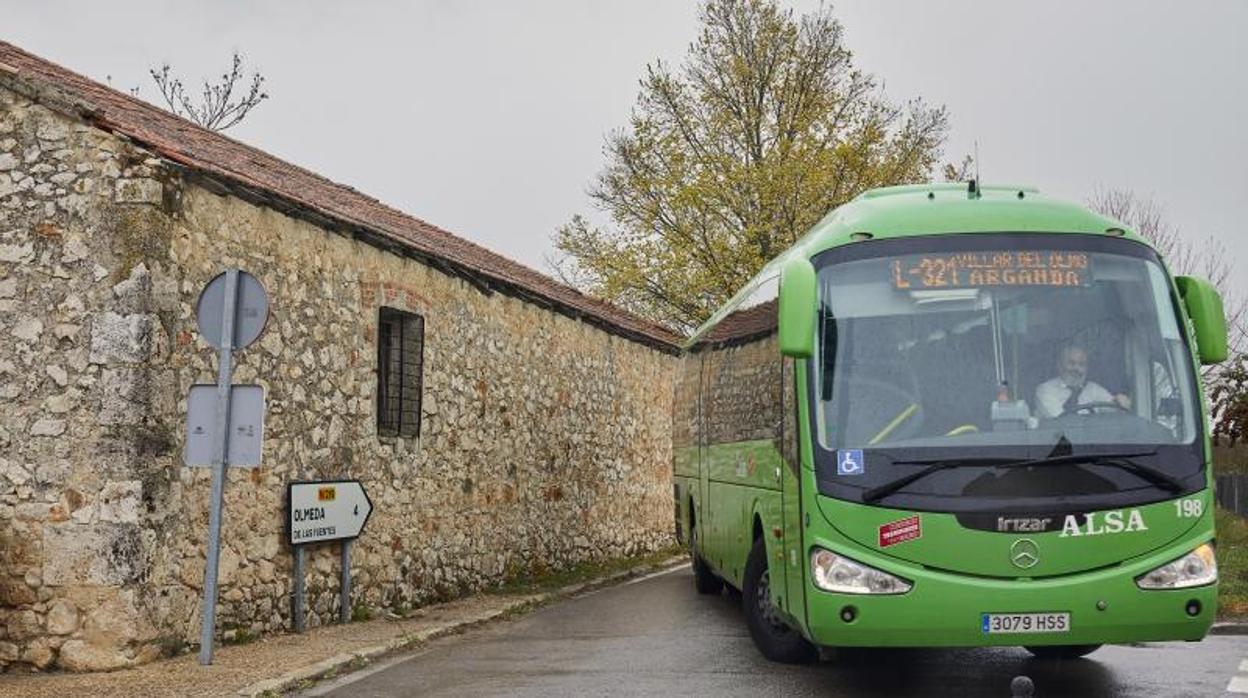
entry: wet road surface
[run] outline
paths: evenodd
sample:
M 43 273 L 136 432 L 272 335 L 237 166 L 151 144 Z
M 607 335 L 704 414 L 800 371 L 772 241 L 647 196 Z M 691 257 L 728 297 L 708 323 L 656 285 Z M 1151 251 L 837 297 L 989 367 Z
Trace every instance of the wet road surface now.
M 731 596 L 708 597 L 696 595 L 688 566 L 546 607 L 528 616 L 436 642 L 416 653 L 384 660 L 374 667 L 313 688 L 306 696 L 587 696 L 610 695 L 922 697 L 940 696 L 1009 698 L 1011 678 L 1025 674 L 1035 682 L 1037 696 L 1230 696 L 1248 694 L 1248 637 L 1212 636 L 1200 643 L 1156 643 L 1102 648 L 1083 660 L 1038 661 L 1020 648 L 945 650 L 863 650 L 840 654 L 808 666 L 775 665 L 759 656 L 748 635 L 740 608 Z

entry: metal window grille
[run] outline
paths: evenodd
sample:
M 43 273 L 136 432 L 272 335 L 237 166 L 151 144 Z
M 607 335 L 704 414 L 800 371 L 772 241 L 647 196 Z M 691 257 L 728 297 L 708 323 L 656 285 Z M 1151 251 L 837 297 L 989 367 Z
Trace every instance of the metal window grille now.
M 422 385 L 423 381 L 423 319 L 420 315 L 383 307 L 379 311 L 378 332 L 378 389 L 377 420 L 378 434 L 384 436 L 418 437 L 420 433 Z

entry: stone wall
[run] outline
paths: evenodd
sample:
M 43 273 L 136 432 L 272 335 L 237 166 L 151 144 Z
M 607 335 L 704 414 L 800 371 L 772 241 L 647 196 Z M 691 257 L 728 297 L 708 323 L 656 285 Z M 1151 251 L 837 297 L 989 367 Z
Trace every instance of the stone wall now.
M 230 471 L 226 488 L 218 627 L 224 639 L 288 629 L 291 558 L 283 530 L 285 486 L 291 480 L 349 476 L 363 480 L 376 506 L 365 534 L 353 548 L 354 601 L 367 609 L 397 611 L 498 584 L 516 575 L 660 548 L 672 543 L 671 469 L 672 356 L 501 293 L 486 294 L 463 280 L 233 196 L 216 194 L 141 149 L 0 87 L 0 337 L 0 528 L 0 662 L 84 670 L 118 668 L 176 650 L 197 639 L 210 472 L 180 463 L 188 386 L 215 381 L 215 353 L 197 335 L 193 309 L 200 288 L 229 264 L 255 273 L 270 293 L 272 313 L 261 341 L 236 354 L 235 382 L 262 384 L 267 394 L 264 459 L 259 469 Z M 377 313 L 382 305 L 421 314 L 426 319 L 421 438 L 379 438 L 375 425 Z M 337 617 L 337 549 L 322 545 L 308 559 L 309 626 Z

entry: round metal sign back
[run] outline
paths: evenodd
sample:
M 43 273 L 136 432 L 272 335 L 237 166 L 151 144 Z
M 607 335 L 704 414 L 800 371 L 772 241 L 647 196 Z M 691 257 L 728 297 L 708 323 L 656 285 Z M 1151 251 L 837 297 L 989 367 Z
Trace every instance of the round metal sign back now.
M 236 295 L 232 348 L 243 348 L 253 343 L 264 330 L 269 314 L 269 304 L 267 294 L 259 280 L 245 271 L 237 270 Z M 217 348 L 223 348 L 224 326 L 224 313 L 228 272 L 224 272 L 210 281 L 201 293 L 197 306 L 197 319 L 200 333 L 209 344 Z

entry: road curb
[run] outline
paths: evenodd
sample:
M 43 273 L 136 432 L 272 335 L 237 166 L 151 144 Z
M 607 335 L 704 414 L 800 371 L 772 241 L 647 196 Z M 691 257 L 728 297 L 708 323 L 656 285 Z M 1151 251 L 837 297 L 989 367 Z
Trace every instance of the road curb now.
M 1210 635 L 1248 635 L 1248 621 L 1224 621 L 1220 622 L 1215 622 L 1209 632 Z
M 280 695 L 298 687 L 302 684 L 354 671 L 385 655 L 412 649 L 431 641 L 467 630 L 506 617 L 535 610 L 554 601 L 570 598 L 646 575 L 666 572 L 688 564 L 687 556 L 679 555 L 663 562 L 640 566 L 595 579 L 520 597 L 500 608 L 451 621 L 423 631 L 399 635 L 383 643 L 344 653 L 287 672 L 276 677 L 255 682 L 237 691 L 237 695 L 249 697 Z

